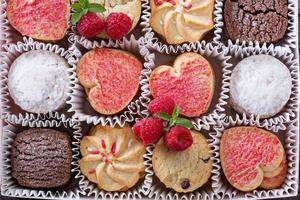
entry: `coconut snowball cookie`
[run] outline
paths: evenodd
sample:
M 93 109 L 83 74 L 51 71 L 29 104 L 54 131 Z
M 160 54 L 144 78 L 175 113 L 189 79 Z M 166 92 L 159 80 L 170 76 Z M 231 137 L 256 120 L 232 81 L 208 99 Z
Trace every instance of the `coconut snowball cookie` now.
M 43 50 L 33 50 L 22 54 L 12 63 L 8 76 L 8 87 L 10 95 L 16 104 L 26 111 L 36 113 L 46 113 L 57 110 L 64 106 L 68 96 L 69 84 L 68 72 L 67 71 L 69 66 L 64 58 L 52 52 Z
M 117 126 L 113 128 L 109 126 L 96 126 L 90 130 L 89 135 L 83 137 L 80 144 L 80 150 L 82 158 L 79 162 L 81 172 L 86 176 L 89 181 L 96 183 L 99 188 L 108 191 L 126 191 L 135 185 L 144 175 L 145 169 L 143 156 L 146 150 L 145 146 L 135 138 L 131 128 L 127 123 L 123 128 Z
M 168 44 L 178 44 L 186 42 L 195 42 L 200 40 L 214 27 L 213 18 L 214 0 L 150 0 L 151 11 L 150 24 L 154 31 L 163 36 Z
M 189 148 L 183 151 L 175 151 L 168 148 L 164 143 L 163 137 L 156 145 L 154 149 L 152 158 L 153 168 L 155 175 L 164 183 L 167 188 L 172 188 L 177 192 L 181 192 L 185 193 L 194 191 L 206 183 L 211 175 L 212 166 L 213 162 L 211 158 L 210 149 L 205 137 L 200 133 L 192 130 L 193 144 Z
M 269 55 L 254 55 L 246 58 L 239 62 L 233 70 L 230 82 L 230 103 L 237 112 L 244 113 L 248 115 L 252 114 L 261 118 L 267 118 L 275 115 L 282 110 L 288 101 L 291 94 L 292 82 L 291 74 L 286 66 L 276 58 Z

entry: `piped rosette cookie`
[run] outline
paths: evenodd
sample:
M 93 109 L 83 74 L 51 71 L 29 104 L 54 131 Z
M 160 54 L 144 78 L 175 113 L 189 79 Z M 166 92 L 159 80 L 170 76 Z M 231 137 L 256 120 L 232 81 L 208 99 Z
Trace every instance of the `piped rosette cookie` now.
M 287 172 L 287 167 L 285 151 L 279 139 L 272 133 L 262 129 L 254 127 L 248 127 L 245 126 L 241 127 L 236 127 L 225 130 L 221 139 L 220 148 L 220 154 L 222 169 L 229 183 L 237 189 L 243 191 L 250 191 L 260 187 L 266 189 L 273 189 L 279 187 L 284 182 Z
M 99 188 L 108 191 L 125 191 L 134 186 L 144 174 L 145 169 L 143 156 L 146 150 L 144 145 L 136 139 L 129 125 L 125 123 L 125 126 L 121 128 L 120 127 L 98 126 L 92 128 L 88 136 L 83 137 L 80 146 L 80 151 L 82 155 L 82 158 L 79 163 L 81 171 L 91 182 L 96 183 Z
M 141 12 L 141 0 L 84 0 L 72 4 L 72 8 L 75 9 L 75 13 L 72 16 L 72 22 L 74 26 L 77 22 L 77 29 L 80 35 L 87 37 L 92 37 L 96 36 L 101 38 L 106 39 L 110 38 L 115 40 L 120 39 L 132 31 L 137 24 L 140 18 Z
M 150 0 L 151 11 L 150 24 L 154 31 L 163 36 L 168 44 L 180 44 L 186 42 L 195 42 L 201 40 L 205 35 L 208 32 L 214 27 L 213 18 L 214 0 Z

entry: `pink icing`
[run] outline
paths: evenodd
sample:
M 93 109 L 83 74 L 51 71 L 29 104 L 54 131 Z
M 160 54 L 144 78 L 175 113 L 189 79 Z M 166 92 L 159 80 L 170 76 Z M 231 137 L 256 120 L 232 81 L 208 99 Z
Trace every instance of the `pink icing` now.
M 269 134 L 263 133 L 260 129 L 256 128 L 240 128 L 235 130 L 229 134 L 225 134 L 222 139 L 223 148 L 223 161 L 222 165 L 225 169 L 225 173 L 231 184 L 237 184 L 241 186 L 244 186 L 250 183 L 257 175 L 257 166 L 266 166 L 271 163 L 279 156 L 280 152 L 279 148 L 280 142 L 276 136 Z
M 133 98 L 139 85 L 139 78 L 142 65 L 139 60 L 132 56 L 123 52 L 119 51 L 113 51 L 109 49 L 101 48 L 103 49 L 97 49 L 88 53 L 83 57 L 81 61 L 82 70 L 82 77 L 87 81 L 95 82 L 99 83 L 96 87 L 96 89 L 91 92 L 89 96 L 95 102 L 97 107 L 104 108 L 109 111 L 114 111 L 119 110 L 127 105 L 129 101 Z
M 181 63 L 180 75 L 178 76 L 172 75 L 171 72 L 174 68 L 164 71 L 160 73 L 153 73 L 150 82 L 150 86 L 151 92 L 154 97 L 164 96 L 168 96 L 172 97 L 180 108 L 180 113 L 189 117 L 198 116 L 204 112 L 209 105 L 212 91 L 211 86 L 213 78 L 213 73 L 207 61 L 203 59 L 196 59 L 189 61 Z
M 68 23 L 69 19 L 67 17 L 70 9 L 68 0 L 9 0 L 7 8 L 9 21 L 18 31 L 24 35 L 32 36 L 34 37 L 41 36 L 50 40 L 55 40 L 59 39 L 63 37 L 68 27 Z

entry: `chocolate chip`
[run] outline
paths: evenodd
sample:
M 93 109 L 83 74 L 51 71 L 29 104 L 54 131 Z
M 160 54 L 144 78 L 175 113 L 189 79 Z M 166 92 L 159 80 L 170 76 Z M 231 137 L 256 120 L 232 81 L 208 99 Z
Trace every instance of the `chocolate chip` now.
M 202 158 L 203 162 L 208 163 L 208 162 L 210 159 L 210 157 L 206 158 L 208 159 L 203 159 Z
M 190 187 L 190 184 L 188 180 L 186 180 L 182 182 L 181 185 L 182 189 L 186 189 Z

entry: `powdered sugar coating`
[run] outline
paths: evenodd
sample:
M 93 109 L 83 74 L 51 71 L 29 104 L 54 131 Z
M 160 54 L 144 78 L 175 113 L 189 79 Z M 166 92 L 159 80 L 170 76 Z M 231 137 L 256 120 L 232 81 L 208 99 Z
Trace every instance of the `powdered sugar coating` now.
M 232 104 L 236 111 L 242 113 L 258 115 L 262 118 L 270 117 L 280 112 L 288 101 L 291 93 L 292 82 L 290 73 L 287 67 L 279 60 L 269 55 L 256 55 L 245 58 L 237 64 L 232 73 L 230 84 L 230 96 Z
M 24 110 L 35 113 L 45 113 L 57 110 L 65 104 L 69 85 L 68 73 L 67 71 L 68 65 L 63 58 L 49 51 L 38 50 L 35 50 L 24 53 L 15 60 L 11 66 L 8 76 L 8 86 L 10 94 L 16 104 L 20 106 Z

